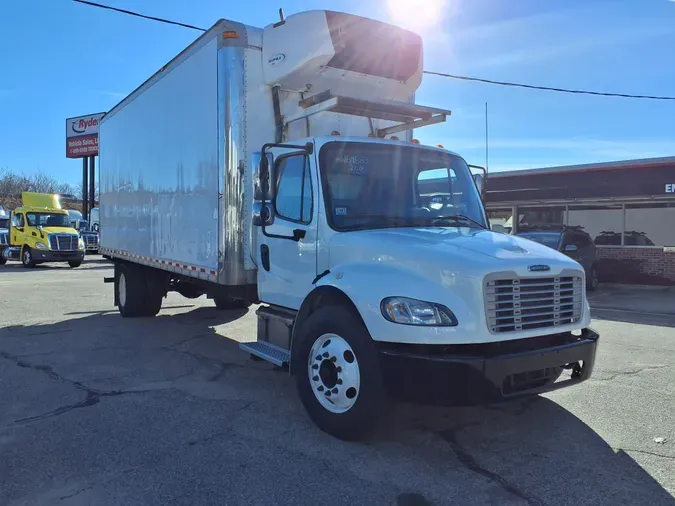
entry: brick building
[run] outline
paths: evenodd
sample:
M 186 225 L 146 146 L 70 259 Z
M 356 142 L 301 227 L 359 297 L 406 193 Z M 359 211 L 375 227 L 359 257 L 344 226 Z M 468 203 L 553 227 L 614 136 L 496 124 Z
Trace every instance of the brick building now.
M 675 285 L 675 157 L 668 157 L 496 173 L 490 174 L 486 188 L 486 205 L 493 228 L 516 234 L 519 227 L 546 227 L 567 226 L 580 228 L 590 234 L 598 249 L 600 280 L 604 282 L 664 285 Z

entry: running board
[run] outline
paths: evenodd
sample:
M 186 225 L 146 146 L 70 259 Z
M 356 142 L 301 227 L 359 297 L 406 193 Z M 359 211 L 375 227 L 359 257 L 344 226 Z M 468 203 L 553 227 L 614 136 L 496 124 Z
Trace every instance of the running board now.
M 241 343 L 239 348 L 274 365 L 282 367 L 289 365 L 290 361 L 290 353 L 289 351 L 274 345 L 263 341 L 257 341 L 259 342 Z

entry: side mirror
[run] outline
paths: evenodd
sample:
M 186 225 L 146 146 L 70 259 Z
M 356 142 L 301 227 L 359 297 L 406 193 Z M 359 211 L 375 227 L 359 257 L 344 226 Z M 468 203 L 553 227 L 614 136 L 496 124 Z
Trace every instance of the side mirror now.
M 485 187 L 487 180 L 487 170 L 483 167 L 475 165 L 468 165 L 469 169 L 479 170 L 481 172 L 477 174 L 472 174 L 473 179 L 477 189 L 482 200 L 483 196 L 484 198 Z
M 270 191 L 270 168 L 272 165 L 273 160 L 272 155 L 268 153 L 264 160 L 261 153 L 258 152 L 253 154 L 252 159 L 254 179 L 254 200 L 259 201 L 263 199 L 263 189 L 266 189 L 267 200 L 272 200 L 273 196 Z M 265 188 L 262 187 L 266 184 Z
M 476 187 L 481 197 L 485 196 L 484 195 L 484 191 L 485 183 L 484 176 L 481 174 L 474 174 L 473 177 Z
M 100 227 L 98 223 L 96 223 L 92 226 L 92 230 L 95 232 L 99 232 Z
M 576 245 L 572 244 L 569 244 L 564 247 L 564 251 L 567 252 L 573 252 L 578 251 L 578 247 Z

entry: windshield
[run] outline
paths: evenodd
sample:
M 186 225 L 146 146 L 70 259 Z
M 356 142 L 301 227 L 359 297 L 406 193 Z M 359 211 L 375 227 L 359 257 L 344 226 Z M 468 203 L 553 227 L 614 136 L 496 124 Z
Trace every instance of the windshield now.
M 363 229 L 411 226 L 416 227 L 434 227 L 463 226 L 485 228 L 485 223 L 482 205 L 472 177 L 463 159 L 447 153 L 411 146 L 350 142 L 330 142 L 323 146 L 320 153 L 320 164 L 329 226 L 340 231 Z
M 539 243 L 554 249 L 557 249 L 559 245 L 561 235 L 556 233 L 520 233 L 519 236 Z
M 88 221 L 84 220 L 80 220 L 78 223 L 78 227 L 77 227 L 79 231 L 88 231 L 89 229 L 89 225 Z
M 30 212 L 26 214 L 27 221 L 29 226 L 58 227 L 66 227 L 71 228 L 71 222 L 68 214 L 51 213 L 41 212 Z
M 8 229 L 9 227 L 9 218 L 0 218 L 0 229 Z

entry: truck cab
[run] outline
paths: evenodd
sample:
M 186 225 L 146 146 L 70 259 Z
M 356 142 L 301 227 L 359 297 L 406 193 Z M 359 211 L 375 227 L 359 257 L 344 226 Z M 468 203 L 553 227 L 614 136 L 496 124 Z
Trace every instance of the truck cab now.
M 66 262 L 73 268 L 81 266 L 84 256 L 84 244 L 77 232 L 72 226 L 68 212 L 62 209 L 59 202 L 58 195 L 23 192 L 22 196 L 23 206 L 12 210 L 9 229 L 9 247 L 3 251 L 3 259 L 8 260 L 20 260 L 25 268 L 32 268 L 41 263 L 50 262 Z

